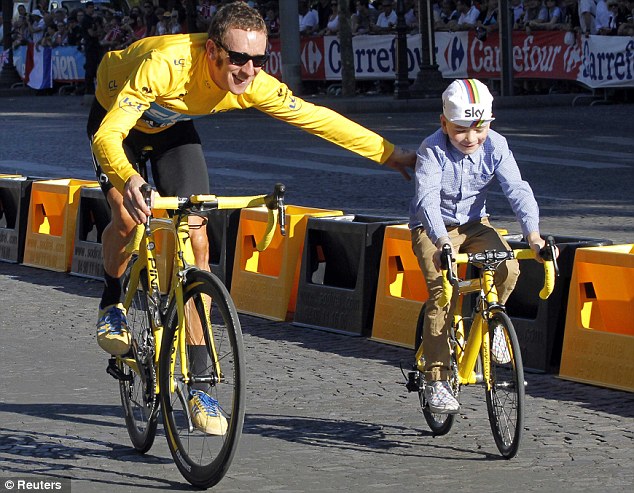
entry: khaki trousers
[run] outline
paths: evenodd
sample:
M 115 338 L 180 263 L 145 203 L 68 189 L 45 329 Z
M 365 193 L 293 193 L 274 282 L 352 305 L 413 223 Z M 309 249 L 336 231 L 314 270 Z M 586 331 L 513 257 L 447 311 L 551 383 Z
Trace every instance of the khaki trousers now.
M 458 294 L 456 289 L 451 304 L 443 308 L 439 307 L 438 302 L 442 293 L 442 275 L 434 267 L 432 257 L 437 248 L 421 227 L 411 231 L 412 239 L 412 247 L 426 280 L 429 297 L 425 304 L 426 309 L 423 330 L 423 337 L 425 364 L 425 377 L 426 381 L 447 380 L 450 374 L 450 358 L 449 331 Z M 494 249 L 510 249 L 508 244 L 490 224 L 486 217 L 478 221 L 473 221 L 450 230 L 449 237 L 455 250 L 461 253 L 470 253 Z M 517 260 L 505 261 L 498 269 L 495 276 L 495 281 L 500 303 L 505 303 L 515 287 L 519 274 L 519 265 Z

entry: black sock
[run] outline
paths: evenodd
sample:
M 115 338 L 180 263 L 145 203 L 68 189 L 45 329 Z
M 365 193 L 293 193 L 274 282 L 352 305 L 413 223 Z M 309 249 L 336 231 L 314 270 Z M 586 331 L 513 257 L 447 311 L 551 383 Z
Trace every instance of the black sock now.
M 115 278 L 111 276 L 104 272 L 104 288 L 100 304 L 100 310 L 107 306 L 119 303 L 121 302 L 122 292 L 121 278 Z
M 188 348 L 189 363 L 192 375 L 204 375 L 210 373 L 209 369 L 207 347 L 204 345 L 189 345 Z M 192 390 L 200 390 L 206 392 L 210 384 L 198 382 L 191 385 Z

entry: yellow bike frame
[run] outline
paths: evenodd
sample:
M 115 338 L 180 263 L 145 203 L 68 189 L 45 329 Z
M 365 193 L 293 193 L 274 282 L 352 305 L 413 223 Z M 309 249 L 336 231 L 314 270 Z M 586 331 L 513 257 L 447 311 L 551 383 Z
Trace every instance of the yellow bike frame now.
M 163 252 L 172 257 L 172 266 L 168 283 L 169 289 L 167 295 L 170 300 L 175 299 L 176 303 L 179 323 L 178 336 L 182 340 L 181 363 L 186 366 L 183 332 L 185 328 L 185 324 L 182 282 L 184 270 L 189 266 L 194 265 L 194 258 L 189 239 L 189 229 L 186 215 L 177 222 L 177 218 L 172 219 L 152 218 L 150 222 L 150 234 L 146 234 L 144 225 L 137 226 L 134 237 L 127 249 L 131 252 L 137 252 L 138 256 L 130 274 L 129 286 L 133 287 L 139 285 L 142 269 L 146 271 L 151 316 L 150 318 L 155 347 L 154 362 L 157 373 L 163 333 L 163 322 L 160 312 L 160 294 L 166 290 L 161 285 L 161 280 L 156 252 L 156 234 L 160 231 L 165 231 L 175 242 L 175 252 Z M 130 306 L 136 293 L 136 289 L 128 289 L 124 303 L 125 308 Z M 134 360 L 125 357 L 123 361 L 137 371 Z M 155 381 L 155 391 L 157 395 L 160 391 L 158 375 Z M 188 373 L 184 370 L 183 375 L 187 377 Z M 179 348 L 181 344 L 179 339 Z
M 158 372 L 163 332 L 163 322 L 160 309 L 161 293 L 167 292 L 168 304 L 175 299 L 178 318 L 178 328 L 176 332 L 178 352 L 180 356 L 181 372 L 187 384 L 189 377 L 186 352 L 186 322 L 183 283 L 187 269 L 195 266 L 195 260 L 190 240 L 188 216 L 184 214 L 176 214 L 172 219 L 152 217 L 149 222 L 149 232 L 144 225 L 137 225 L 133 238 L 125 249 L 129 254 L 137 252 L 138 258 L 131 269 L 129 285 L 135 289 L 128 289 L 124 302 L 125 309 L 131 306 L 139 283 L 142 269 L 146 270 L 150 304 L 152 332 L 155 346 L 154 365 L 156 370 L 155 393 L 159 396 L 160 390 Z M 197 195 L 189 198 L 193 204 L 209 202 L 217 203 L 217 209 L 226 209 L 250 207 L 264 204 L 265 195 L 242 197 L 218 197 L 214 195 Z M 172 259 L 167 291 L 162 288 L 156 252 L 156 233 L 166 231 L 168 236 L 167 245 L 172 239 L 175 250 L 162 252 Z M 265 250 L 272 239 L 277 221 L 277 215 L 269 208 L 269 216 L 265 234 L 257 246 L 258 250 Z M 179 207 L 177 197 L 155 197 L 153 208 L 157 210 L 175 210 Z M 210 340 L 216 374 L 221 379 L 220 363 L 218 359 L 214 341 L 212 336 Z M 175 391 L 176 383 L 173 377 L 175 366 L 175 355 L 171 355 L 170 368 L 170 380 L 171 392 Z M 139 370 L 134 359 L 122 357 L 122 361 L 138 374 Z M 206 312 L 207 325 L 211 329 L 210 314 Z
M 474 384 L 483 381 L 489 391 L 491 386 L 490 371 L 490 345 L 488 320 L 490 313 L 489 307 L 499 304 L 498 293 L 494 282 L 495 268 L 486 268 L 481 270 L 479 277 L 463 281 L 457 283 L 460 299 L 456 312 L 460 312 L 462 297 L 465 294 L 479 291 L 475 315 L 466 340 L 462 314 L 454 314 L 455 348 L 458 373 L 458 381 L 460 385 Z M 551 294 L 554 287 L 554 269 L 552 261 L 544 261 L 545 283 L 540 293 L 540 298 L 545 299 Z M 443 295 L 438 303 L 444 307 L 452 299 L 453 287 L 447 277 L 446 269 L 443 273 Z M 535 259 L 535 252 L 530 249 L 518 249 L 513 251 L 515 258 L 520 260 L 529 259 Z M 423 357 L 423 343 L 416 351 L 416 366 L 419 371 L 424 372 Z M 455 264 L 469 264 L 468 254 L 457 254 Z M 475 371 L 478 354 L 482 354 L 482 367 L 483 375 L 479 376 Z

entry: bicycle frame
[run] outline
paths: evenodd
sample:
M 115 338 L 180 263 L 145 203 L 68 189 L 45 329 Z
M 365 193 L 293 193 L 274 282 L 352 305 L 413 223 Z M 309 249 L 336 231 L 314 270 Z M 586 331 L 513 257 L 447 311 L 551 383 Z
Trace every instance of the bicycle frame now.
M 177 342 L 181 365 L 181 374 L 184 375 L 185 383 L 189 383 L 189 375 L 186 351 L 186 319 L 183 286 L 188 270 L 196 267 L 190 239 L 190 228 L 187 214 L 178 212 L 171 218 L 159 218 L 151 217 L 146 224 L 137 226 L 132 239 L 126 249 L 130 253 L 137 252 L 138 258 L 131 271 L 129 285 L 136 289 L 128 289 L 124 303 L 125 308 L 130 306 L 140 281 L 142 269 L 146 270 L 151 316 L 152 333 L 155 347 L 154 361 L 157 377 L 155 381 L 155 394 L 159 395 L 160 391 L 158 371 L 164 327 L 164 312 L 171 301 L 175 300 L 178 317 Z M 285 234 L 285 221 L 283 201 L 284 186 L 278 183 L 272 196 L 232 197 L 218 197 L 214 195 L 203 195 L 193 196 L 188 199 L 179 199 L 175 197 L 155 197 L 154 202 L 154 209 L 163 210 L 176 210 L 182 205 L 179 201 L 188 200 L 194 204 L 212 204 L 219 209 L 243 208 L 266 204 L 269 209 L 268 221 L 264 235 L 256 247 L 261 251 L 267 248 L 272 239 L 276 226 L 279 221 L 281 233 Z M 156 234 L 163 231 L 168 232 L 168 241 L 173 240 L 175 249 L 171 252 L 165 252 L 172 260 L 168 284 L 169 290 L 164 298 L 158 266 L 158 258 L 156 254 Z M 214 356 L 213 363 L 218 380 L 222 375 L 213 338 L 210 338 L 211 350 Z M 173 353 L 170 357 L 170 391 L 176 391 L 176 383 L 173 378 L 176 357 Z M 135 359 L 122 357 L 121 360 L 139 374 Z M 146 191 L 149 206 L 149 187 Z M 274 205 L 278 213 L 273 212 Z M 208 312 L 205 317 L 210 320 Z
M 476 303 L 475 315 L 465 344 L 465 338 L 463 318 L 461 314 L 455 313 L 451 336 L 455 339 L 455 346 L 458 379 L 459 385 L 467 385 L 483 382 L 489 391 L 491 387 L 490 368 L 490 340 L 488 336 L 489 328 L 488 321 L 491 311 L 497 307 L 504 312 L 504 308 L 500 304 L 494 278 L 497 265 L 495 262 L 483 264 L 479 277 L 462 281 L 456 281 L 460 302 L 464 294 L 479 292 Z M 545 285 L 539 295 L 544 299 L 548 297 L 554 287 L 554 277 L 555 269 L 552 261 L 544 262 L 545 272 Z M 449 303 L 452 297 L 453 287 L 451 283 L 453 275 L 448 275 L 448 269 L 443 271 L 443 283 L 444 293 L 440 302 L 441 306 Z M 518 249 L 512 251 L 515 259 L 535 259 L 535 252 L 530 249 Z M 424 372 L 423 357 L 423 344 L 416 351 L 416 366 L 419 371 Z M 455 264 L 466 264 L 472 261 L 469 254 L 458 254 L 455 260 Z M 479 353 L 482 357 L 482 376 L 476 373 L 476 364 Z M 459 313 L 461 302 L 455 311 Z
M 179 344 L 182 365 L 186 366 L 184 329 L 185 311 L 183 300 L 182 283 L 187 269 L 194 264 L 194 258 L 189 239 L 189 228 L 186 216 L 176 216 L 172 219 L 152 218 L 150 222 L 149 235 L 144 225 L 138 225 L 129 250 L 138 252 L 138 260 L 134 263 L 130 276 L 130 286 L 138 286 L 142 270 L 146 270 L 151 316 L 152 333 L 155 347 L 154 364 L 158 374 L 158 368 L 163 332 L 163 307 L 161 279 L 159 272 L 155 236 L 159 231 L 165 231 L 175 243 L 174 252 L 164 252 L 172 257 L 172 263 L 168 287 L 167 300 L 176 300 L 180 326 L 178 330 L 179 338 L 183 340 Z M 129 288 L 123 306 L 130 306 L 136 290 Z M 160 392 L 158 376 L 155 381 L 155 391 L 158 396 Z M 124 362 L 129 365 L 135 361 L 124 357 Z M 187 371 L 183 371 L 183 375 L 188 375 Z
M 457 399 L 461 386 L 483 383 L 489 421 L 496 446 L 504 458 L 509 459 L 516 455 L 521 441 L 524 418 L 525 385 L 520 346 L 513 324 L 499 298 L 495 283 L 495 274 L 501 263 L 515 259 L 538 259 L 544 262 L 544 286 L 538 295 L 545 300 L 552 292 L 557 271 L 557 250 L 553 237 L 548 237 L 538 255 L 533 249 L 501 250 L 486 250 L 482 252 L 457 254 L 454 259 L 453 249 L 450 244 L 443 245 L 440 257 L 442 291 L 437 302 L 438 307 L 446 307 L 452 300 L 456 306 L 449 332 L 450 365 L 447 382 L 451 392 Z M 431 397 L 428 397 L 428 384 L 425 380 L 424 341 L 419 337 L 426 321 L 424 308 L 417 323 L 417 341 L 422 341 L 417 348 L 413 370 L 406 374 L 406 389 L 411 392 L 417 392 L 422 412 L 427 423 L 435 435 L 446 435 L 454 424 L 457 407 L 453 413 L 439 404 L 432 405 L 432 396 L 438 389 L 431 387 Z M 477 293 L 471 326 L 467 333 L 462 304 L 466 293 Z M 478 269 L 478 274 L 470 279 L 462 281 L 457 278 L 454 269 L 462 264 L 471 264 Z M 469 274 L 469 269 L 458 269 L 464 278 Z
M 462 314 L 455 314 L 451 332 L 456 342 L 455 347 L 457 366 L 458 380 L 461 385 L 475 384 L 484 381 L 489 389 L 490 383 L 490 363 L 488 329 L 488 323 L 483 323 L 488 313 L 489 307 L 498 303 L 497 291 L 494 282 L 494 270 L 484 270 L 480 277 L 460 282 L 459 287 L 460 296 L 469 293 L 480 291 L 476 312 L 467 338 L 465 338 L 464 322 Z M 417 349 L 416 358 L 416 364 L 419 371 L 424 372 L 424 367 L 422 363 L 423 355 L 423 344 Z M 482 347 L 483 358 L 483 374 L 479 375 L 475 372 L 477 359 Z

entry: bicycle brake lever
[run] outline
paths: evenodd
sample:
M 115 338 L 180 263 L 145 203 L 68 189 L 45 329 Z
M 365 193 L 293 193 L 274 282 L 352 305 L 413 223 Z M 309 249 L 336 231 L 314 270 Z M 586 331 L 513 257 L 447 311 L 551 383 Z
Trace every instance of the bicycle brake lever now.
M 548 236 L 546 240 L 546 245 L 540 250 L 539 254 L 541 258 L 547 261 L 552 261 L 556 276 L 559 277 L 559 269 L 557 261 L 556 248 L 555 240 L 552 236 Z
M 453 262 L 452 255 L 452 247 L 448 244 L 444 244 L 442 248 L 441 257 L 441 268 L 447 270 L 447 277 L 448 281 L 453 283 L 455 279 L 453 272 L 452 263 Z
M 275 186 L 274 194 L 276 201 L 276 205 L 278 213 L 278 221 L 281 235 L 285 237 L 285 208 L 284 203 L 285 185 L 278 182 Z
M 144 200 L 148 208 L 151 210 L 151 197 L 152 187 L 147 182 L 140 187 L 140 190 L 144 198 Z M 147 216 L 145 224 L 145 230 L 147 235 L 151 233 L 150 222 L 151 216 Z

